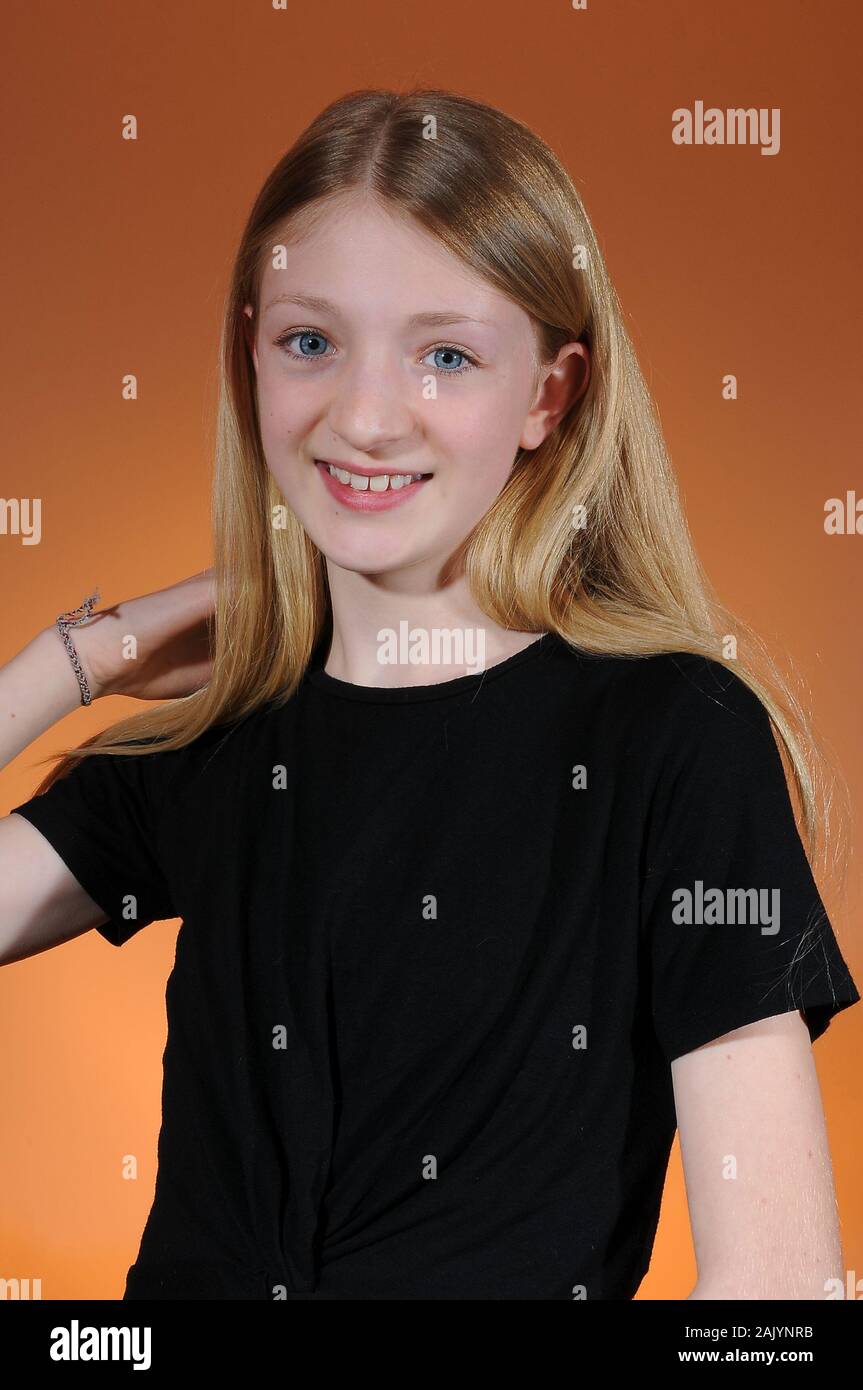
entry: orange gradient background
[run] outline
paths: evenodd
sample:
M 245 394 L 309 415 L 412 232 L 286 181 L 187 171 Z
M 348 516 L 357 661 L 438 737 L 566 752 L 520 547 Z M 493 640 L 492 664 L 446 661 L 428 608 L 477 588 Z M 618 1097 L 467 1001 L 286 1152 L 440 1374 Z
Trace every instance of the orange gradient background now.
M 1 93 L 5 159 L 2 497 L 42 499 L 41 544 L 0 533 L 1 663 L 99 585 L 104 605 L 166 586 L 211 564 L 209 509 L 215 370 L 222 301 L 241 228 L 261 181 L 305 125 L 329 101 L 357 87 L 442 86 L 481 99 L 525 121 L 554 148 L 580 189 L 609 265 L 677 468 L 696 545 L 719 594 L 807 683 L 817 725 L 860 806 L 863 784 L 860 703 L 861 536 L 824 534 L 824 502 L 863 485 L 858 443 L 861 205 L 857 135 L 860 11 L 838 0 L 727 0 L 721 7 L 684 0 L 591 0 L 585 12 L 562 0 L 437 0 L 433 6 L 397 0 L 307 5 L 188 0 L 133 6 L 12 1 L 5 18 L 7 61 Z M 0 971 L 0 1114 L 0 1277 L 42 1279 L 42 1298 L 120 1298 L 153 1196 L 165 1028 L 164 993 L 178 923 L 151 925 L 118 951 L 94 932 Z M 842 1013 L 815 1047 L 834 1161 L 847 1269 L 863 1272 L 863 1197 L 860 1174 L 862 1007 Z M 781 108 L 781 152 L 769 157 L 752 146 L 675 146 L 670 113 L 700 100 L 707 106 Z M 675 1142 L 654 1258 L 638 1298 L 685 1299 L 696 1278 L 679 1153 Z M 1 813 L 31 795 L 43 771 L 34 761 L 135 711 L 140 703 L 113 696 L 64 719 L 4 769 Z M 860 875 L 853 858 L 845 904 L 826 894 L 841 949 L 861 986 Z M 120 399 L 124 374 L 137 374 L 139 400 Z M 119 137 L 126 113 L 139 119 L 137 142 Z M 724 374 L 738 376 L 739 400 L 722 400 Z M 121 1177 L 126 1154 L 138 1156 L 138 1180 Z

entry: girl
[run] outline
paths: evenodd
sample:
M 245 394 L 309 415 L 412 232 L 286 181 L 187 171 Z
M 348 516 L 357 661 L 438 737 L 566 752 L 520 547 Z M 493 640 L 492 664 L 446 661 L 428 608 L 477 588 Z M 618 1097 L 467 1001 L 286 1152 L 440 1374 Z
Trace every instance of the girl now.
M 214 504 L 215 572 L 84 619 L 61 641 L 47 628 L 3 670 L 7 759 L 78 701 L 116 692 L 163 700 L 77 748 L 0 826 L 3 959 L 18 959 L 92 927 L 118 946 L 153 920 L 181 918 L 168 1006 L 158 1177 L 152 1209 L 126 1285 L 126 1299 L 631 1299 L 648 1267 L 670 1147 L 679 1124 L 698 1267 L 697 1298 L 819 1297 L 843 1270 L 827 1143 L 810 1044 L 858 994 L 829 924 L 798 832 L 780 749 L 786 753 L 811 844 L 819 822 L 798 707 L 774 676 L 774 693 L 734 651 L 746 634 L 712 600 L 693 555 L 661 435 L 591 224 L 570 179 L 546 145 L 515 119 L 459 95 L 355 92 L 327 107 L 271 172 L 241 238 L 226 308 Z

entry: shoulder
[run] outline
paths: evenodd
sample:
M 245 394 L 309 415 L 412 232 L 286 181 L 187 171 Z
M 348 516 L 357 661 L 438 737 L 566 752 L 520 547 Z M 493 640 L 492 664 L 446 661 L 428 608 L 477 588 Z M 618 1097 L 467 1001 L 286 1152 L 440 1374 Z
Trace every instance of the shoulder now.
M 268 732 L 279 727 L 279 714 L 286 706 L 271 699 L 238 717 L 229 717 L 211 725 L 178 747 L 163 747 L 169 736 L 164 732 L 124 740 L 123 746 L 130 751 L 96 758 L 103 763 L 111 763 L 120 777 L 140 781 L 145 789 L 162 796 L 186 784 L 196 783 L 207 770 L 214 777 L 233 776 L 235 770 L 247 760 L 250 751 L 268 737 Z
M 731 666 L 712 658 L 679 650 L 641 656 L 584 653 L 566 645 L 558 642 L 578 709 L 586 714 L 591 727 L 603 731 L 641 761 L 659 763 L 711 752 L 718 759 L 729 753 L 738 757 L 754 749 L 771 760 L 775 746 L 769 713 L 761 698 Z
M 640 656 L 591 653 L 575 649 L 558 637 L 556 646 L 575 683 L 601 693 L 603 698 L 613 700 L 621 709 L 630 708 L 633 713 L 660 720 L 709 718 L 724 722 L 730 719 L 742 719 L 762 723 L 767 712 L 760 698 L 732 667 L 716 659 L 685 651 L 671 651 Z
M 717 660 L 688 652 L 670 652 L 644 658 L 636 658 L 625 674 L 621 673 L 629 697 L 650 711 L 652 716 L 701 725 L 706 721 L 709 726 L 731 728 L 740 723 L 762 727 L 768 717 L 765 706 L 757 694 L 733 668 Z

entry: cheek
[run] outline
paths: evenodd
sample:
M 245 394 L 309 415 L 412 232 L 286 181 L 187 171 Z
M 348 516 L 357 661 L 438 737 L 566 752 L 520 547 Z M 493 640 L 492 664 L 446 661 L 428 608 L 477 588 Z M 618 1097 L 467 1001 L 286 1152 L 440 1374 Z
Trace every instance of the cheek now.
M 474 498 L 492 500 L 502 489 L 513 466 L 523 424 L 523 416 L 514 408 L 512 399 L 502 400 L 498 398 L 479 409 L 472 403 L 471 408 L 455 410 L 449 415 L 441 439 L 444 454 L 457 465 L 456 473 L 462 493 Z
M 308 411 L 303 409 L 303 393 L 299 391 L 287 391 L 281 382 L 272 384 L 265 375 L 258 378 L 257 396 L 261 438 L 266 458 L 271 466 L 283 470 L 290 465 L 294 444 L 299 447 L 314 421 Z

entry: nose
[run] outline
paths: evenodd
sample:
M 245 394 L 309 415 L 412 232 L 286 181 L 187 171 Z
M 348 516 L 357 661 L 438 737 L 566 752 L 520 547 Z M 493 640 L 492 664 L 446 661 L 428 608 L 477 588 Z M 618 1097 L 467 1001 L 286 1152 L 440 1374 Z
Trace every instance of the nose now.
M 414 396 L 421 388 L 397 365 L 386 359 L 382 353 L 356 360 L 332 376 L 333 386 L 327 414 L 327 421 L 332 431 L 354 449 L 364 453 L 409 437 L 415 429 Z

